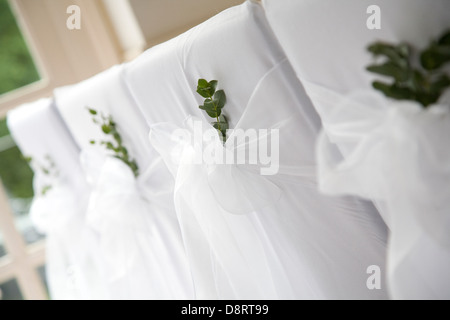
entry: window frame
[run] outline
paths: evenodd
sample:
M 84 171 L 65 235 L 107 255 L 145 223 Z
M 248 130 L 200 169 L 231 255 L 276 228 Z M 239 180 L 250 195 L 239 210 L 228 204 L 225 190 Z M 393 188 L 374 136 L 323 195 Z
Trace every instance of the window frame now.
M 19 27 L 23 35 L 42 80 L 1 95 L 0 96 L 0 116 L 5 117 L 8 111 L 19 105 L 45 97 L 51 96 L 54 88 L 78 82 L 88 78 L 116 64 L 121 63 L 123 54 L 104 7 L 101 0 L 42 0 L 38 1 L 30 0 L 8 0 Z M 67 7 L 74 4 L 81 8 L 81 30 L 68 30 L 65 21 L 70 16 L 66 12 Z M 80 59 L 79 54 L 82 50 L 89 59 Z
M 7 254 L 5 257 L 0 258 L 0 284 L 12 279 L 17 279 L 19 287 L 24 298 L 30 300 L 43 300 L 48 298 L 45 287 L 40 278 L 37 270 L 40 266 L 45 264 L 45 245 L 43 240 L 31 245 L 26 245 L 25 241 L 20 233 L 16 228 L 14 222 L 13 214 L 10 206 L 2 183 L 0 183 L 0 229 L 2 233 Z
M 52 95 L 53 90 L 57 87 L 79 82 L 121 62 L 123 54 L 108 19 L 101 0 L 8 0 L 11 9 L 26 42 L 33 60 L 40 75 L 41 80 L 4 94 L 0 96 L 0 117 L 6 117 L 7 112 L 22 104 Z M 15 278 L 23 297 L 28 300 L 39 300 L 48 299 L 46 288 L 38 273 L 38 267 L 45 265 L 45 239 L 27 246 L 22 235 L 15 225 L 13 213 L 3 185 L 0 179 L 0 230 L 2 234 L 7 254 L 0 258 L 0 284 Z M 66 11 L 67 7 L 74 4 L 78 5 L 82 13 L 81 19 L 82 23 L 81 30 L 67 30 L 65 22 L 69 15 Z M 86 53 L 89 59 L 78 59 L 80 50 Z

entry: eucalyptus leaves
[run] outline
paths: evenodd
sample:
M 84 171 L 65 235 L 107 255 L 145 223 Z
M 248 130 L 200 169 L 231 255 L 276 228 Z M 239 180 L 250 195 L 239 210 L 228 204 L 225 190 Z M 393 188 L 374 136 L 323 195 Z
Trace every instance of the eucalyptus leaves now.
M 58 178 L 59 176 L 59 171 L 55 163 L 51 157 L 50 155 L 45 155 L 44 158 L 44 163 L 40 163 L 36 160 L 31 157 L 24 157 L 24 158 L 29 164 L 34 163 L 34 167 L 39 169 L 49 180 L 54 180 Z M 45 196 L 49 190 L 51 190 L 53 186 L 51 184 L 47 183 L 42 186 L 39 192 L 43 196 Z
M 211 118 L 215 118 L 216 121 L 212 122 L 213 127 L 218 131 L 223 142 L 227 141 L 226 140 L 226 131 L 229 127 L 228 121 L 222 111 L 226 103 L 226 96 L 223 90 L 216 90 L 218 82 L 217 80 L 208 81 L 204 79 L 198 79 L 197 93 L 206 98 L 203 105 L 199 106 L 199 108 L 205 111 Z
M 130 157 L 127 149 L 124 145 L 120 134 L 117 129 L 116 123 L 113 120 L 111 116 L 107 116 L 91 108 L 87 108 L 92 117 L 93 122 L 101 127 L 101 129 L 104 134 L 112 137 L 112 141 L 101 141 L 97 142 L 93 140 L 89 141 L 92 145 L 98 143 L 114 153 L 113 157 L 117 158 L 126 164 L 132 171 L 136 178 L 139 174 L 139 170 L 136 161 Z
M 420 52 L 406 43 L 394 44 L 379 42 L 371 44 L 367 49 L 376 57 L 382 56 L 386 59 L 380 64 L 374 64 L 367 67 L 368 71 L 381 75 L 393 78 L 393 83 L 388 83 L 375 80 L 372 84 L 375 89 L 381 91 L 388 97 L 399 100 L 414 100 L 426 107 L 438 101 L 443 92 L 450 86 L 450 76 L 443 70 L 445 65 L 450 62 L 450 30 L 446 30 L 437 40 L 433 40 L 427 48 Z

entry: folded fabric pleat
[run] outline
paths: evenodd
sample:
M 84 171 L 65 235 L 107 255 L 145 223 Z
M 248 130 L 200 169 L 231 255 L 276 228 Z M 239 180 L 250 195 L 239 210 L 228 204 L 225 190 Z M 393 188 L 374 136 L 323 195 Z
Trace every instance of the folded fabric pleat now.
M 347 96 L 342 96 L 317 86 L 314 94 L 324 100 L 331 99 L 339 102 L 328 116 L 326 128 L 319 138 L 317 151 L 319 164 L 320 189 L 329 194 L 353 194 L 384 203 L 384 218 L 391 230 L 388 255 L 389 287 L 394 298 L 410 298 L 414 299 L 429 298 L 447 299 L 450 295 L 448 274 L 447 270 L 450 265 L 450 237 L 448 232 L 450 225 L 448 198 L 450 194 L 450 154 L 447 149 L 450 126 L 450 116 L 448 102 L 432 106 L 425 110 L 418 103 L 405 101 L 391 101 L 374 92 L 369 91 L 357 92 Z M 340 158 L 333 156 L 333 150 L 337 147 L 343 151 Z

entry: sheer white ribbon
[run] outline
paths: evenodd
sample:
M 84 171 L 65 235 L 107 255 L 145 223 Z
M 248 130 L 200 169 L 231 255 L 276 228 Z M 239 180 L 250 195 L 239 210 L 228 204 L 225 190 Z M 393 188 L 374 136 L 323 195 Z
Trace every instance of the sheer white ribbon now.
M 205 281 L 204 285 L 211 290 L 207 293 L 197 291 L 199 296 L 214 297 L 216 289 L 219 298 L 251 298 L 276 297 L 276 291 L 272 273 L 268 267 L 269 263 L 264 242 L 264 233 L 259 226 L 257 212 L 263 208 L 272 207 L 280 199 L 282 191 L 269 177 L 261 176 L 259 171 L 249 166 L 228 164 L 196 164 L 195 159 L 208 149 L 223 148 L 222 143 L 215 132 L 217 138 L 209 141 L 204 141 L 204 148 L 196 151 L 192 143 L 175 142 L 173 138 L 174 128 L 168 124 L 159 124 L 152 127 L 151 140 L 156 149 L 160 150 L 162 156 L 171 167 L 176 176 L 175 195 L 175 204 L 181 224 L 185 227 L 185 238 L 195 241 L 187 246 L 192 249 L 191 257 L 197 267 L 197 278 Z M 188 118 L 185 123 L 185 129 L 194 134 L 194 121 L 203 122 L 199 119 Z M 226 277 L 226 283 L 218 283 L 221 276 Z M 203 261 L 210 256 L 211 249 L 212 261 Z M 179 166 L 175 168 L 172 164 L 175 159 Z M 204 127 L 214 130 L 207 123 Z M 220 268 L 223 268 L 224 275 L 220 275 Z M 249 143 L 258 143 L 257 139 Z M 212 270 L 216 270 L 215 274 L 210 274 Z M 194 221 L 200 224 L 194 226 Z M 216 258 L 218 265 L 214 265 Z M 315 172 L 310 170 L 309 175 Z M 232 286 L 224 289 L 223 286 Z M 211 288 L 215 283 L 215 289 Z
M 159 152 L 175 178 L 174 200 L 192 270 L 197 298 L 220 298 L 253 299 L 344 297 L 369 293 L 360 279 L 360 274 L 366 273 L 364 262 L 369 245 L 362 251 L 353 244 L 358 232 L 352 217 L 342 215 L 348 205 L 340 200 L 329 199 L 316 193 L 317 187 L 315 180 L 316 171 L 313 144 L 316 132 L 308 108 L 314 111 L 305 95 L 291 90 L 299 83 L 286 60 L 266 74 L 255 89 L 240 121 L 223 147 L 217 134 L 208 123 L 189 116 L 181 127 L 166 122 L 151 126 L 150 140 L 155 149 Z M 279 129 L 279 141 L 268 139 L 272 148 L 279 148 L 279 171 L 274 175 L 261 175 L 261 169 L 268 166 L 263 164 L 222 164 L 197 161 L 212 151 L 220 152 L 244 150 L 257 150 L 267 137 L 275 137 L 277 132 L 270 129 Z M 234 145 L 232 141 L 237 134 L 236 129 L 268 129 L 267 133 Z M 201 121 L 203 130 L 198 134 L 195 124 Z M 341 228 L 347 229 L 347 234 L 338 236 Z M 344 261 L 334 269 L 333 261 Z M 335 208 L 332 203 L 339 204 L 341 208 Z M 341 287 L 344 283 L 349 292 Z M 213 135 L 208 134 L 208 130 L 213 130 Z M 360 239 L 361 243 L 367 243 L 365 239 Z
M 50 177 L 39 170 L 35 170 L 33 182 L 33 187 L 35 194 L 30 210 L 30 215 L 33 223 L 39 231 L 46 234 L 59 231 L 67 226 L 71 219 L 73 219 L 79 212 L 79 207 L 77 203 L 77 200 L 72 188 L 60 178 Z M 48 188 L 44 195 L 43 190 L 47 188 Z
M 271 128 L 286 132 L 300 123 L 295 123 L 295 115 L 287 108 L 280 105 L 276 118 L 259 117 L 262 95 L 256 94 L 251 100 L 238 127 L 245 128 L 249 119 L 253 120 L 253 126 L 248 128 L 265 128 L 269 130 L 255 139 L 246 140 L 231 146 L 235 133 L 230 134 L 224 147 L 216 131 L 206 122 L 196 118 L 188 117 L 181 128 L 169 123 L 155 124 L 152 128 L 150 135 L 151 143 L 160 154 L 176 179 L 174 196 L 176 209 L 190 257 L 198 298 L 262 298 L 293 297 L 291 286 L 282 271 L 274 272 L 274 268 L 281 269 L 280 263 L 270 249 L 270 242 L 260 218 L 263 208 L 273 211 L 276 204 L 282 195 L 282 191 L 276 182 L 285 179 L 295 180 L 295 175 L 313 179 L 316 170 L 311 166 L 301 166 L 290 158 L 285 147 L 281 151 L 281 157 L 285 162 L 280 164 L 278 174 L 271 176 L 262 176 L 260 170 L 263 165 L 211 163 L 205 163 L 203 157 L 213 150 L 217 153 L 235 153 L 245 151 L 247 156 L 250 150 L 258 150 L 263 140 L 265 145 L 272 143 L 273 148 L 279 148 L 279 140 L 271 138 Z M 255 91 L 262 92 L 270 86 L 280 71 L 275 69 Z M 180 139 L 177 133 L 180 129 L 187 133 L 188 139 Z M 200 124 L 202 128 L 199 133 L 195 126 Z M 274 223 L 280 223 L 275 215 Z M 272 149 L 272 156 L 277 153 Z M 203 159 L 200 164 L 197 159 Z
M 149 202 L 147 183 L 148 177 L 154 169 L 152 166 L 143 171 L 141 175 L 136 178 L 130 168 L 119 159 L 101 156 L 93 150 L 84 150 L 81 157 L 83 166 L 86 172 L 88 181 L 93 187 L 87 212 L 87 224 L 98 233 L 100 253 L 104 262 L 102 268 L 106 275 L 111 298 L 133 299 L 178 299 L 191 297 L 191 290 L 188 278 L 189 272 L 184 257 L 178 226 L 165 207 L 158 206 L 156 198 Z
M 374 200 L 384 206 L 384 218 L 390 229 L 390 235 L 388 265 L 390 290 L 394 298 L 450 298 L 450 277 L 448 271 L 450 264 L 450 148 L 450 108 L 447 103 L 431 106 L 425 110 L 415 102 L 391 101 L 374 92 L 359 92 L 345 97 L 324 88 L 312 86 L 314 96 L 320 96 L 321 101 L 333 101 L 337 104 L 327 117 L 324 130 L 319 138 L 317 151 L 319 167 L 319 182 L 321 190 L 330 194 L 353 194 Z M 336 152 L 337 147 L 343 156 Z
M 91 245 L 92 235 L 85 227 L 84 223 L 86 204 L 85 194 L 79 192 L 62 177 L 55 177 L 43 174 L 40 170 L 35 170 L 35 176 L 33 181 L 35 194 L 30 210 L 30 215 L 34 224 L 39 231 L 46 234 L 46 268 L 51 298 L 56 300 L 67 299 L 100 299 L 105 298 L 104 286 L 101 279 L 94 252 Z M 45 194 L 40 193 L 46 186 L 51 186 Z

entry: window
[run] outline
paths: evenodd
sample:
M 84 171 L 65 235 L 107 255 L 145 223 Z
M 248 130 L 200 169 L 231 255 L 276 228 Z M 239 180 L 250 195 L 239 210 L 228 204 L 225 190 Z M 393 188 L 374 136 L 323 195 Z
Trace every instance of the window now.
M 23 296 L 22 295 L 16 279 L 12 279 L 10 280 L 0 284 L 0 300 L 23 300 Z
M 18 26 L 7 0 L 0 0 L 0 82 L 0 95 L 40 80 L 40 76 L 31 55 L 25 40 Z
M 118 42 L 106 15 L 106 12 L 100 0 L 0 0 L 7 10 L 6 3 L 10 3 L 8 12 L 13 12 L 15 19 L 9 19 L 9 23 L 14 26 L 10 29 L 16 29 L 15 34 L 22 35 L 21 46 L 23 55 L 28 62 L 32 61 L 35 66 L 34 78 L 30 77 L 26 82 L 31 83 L 25 86 L 19 85 L 14 88 L 10 87 L 7 92 L 0 96 L 0 116 L 4 117 L 9 110 L 23 103 L 30 102 L 51 95 L 54 88 L 78 82 L 94 75 L 122 61 L 122 54 Z M 75 3 L 81 10 L 81 30 L 69 30 L 66 26 L 66 21 L 69 16 L 66 9 Z M 14 68 L 9 74 L 13 74 L 18 69 Z M 13 49 L 5 49 L 7 53 Z M 32 67 L 29 73 L 33 75 Z M 8 68 L 5 66 L 0 66 L 0 68 Z M 10 57 L 4 59 L 14 59 Z M 28 51 L 28 55 L 24 52 Z
M 53 88 L 81 81 L 121 61 L 119 51 L 104 15 L 100 0 L 0 0 L 0 184 L 0 299 L 48 299 L 48 294 L 45 282 L 45 254 L 44 237 L 35 230 L 28 214 L 33 195 L 32 182 L 33 174 L 10 135 L 5 120 L 6 112 L 21 104 L 51 95 Z M 67 7 L 73 4 L 79 5 L 82 11 L 82 30 L 70 30 L 66 27 Z
M 10 203 L 6 196 L 6 192 L 0 183 L 0 228 L 2 235 L 2 246 L 7 254 L 0 258 L 0 287 L 4 295 L 4 290 L 15 291 L 13 282 L 17 281 L 17 285 L 24 298 L 29 299 L 46 299 L 47 295 L 46 291 L 37 271 L 37 269 L 45 263 L 44 248 L 42 241 L 37 242 L 32 245 L 27 245 L 22 236 L 16 228 L 17 220 L 11 208 Z
M 39 234 L 32 225 L 28 214 L 33 195 L 33 189 L 32 184 L 33 174 L 17 146 L 13 142 L 6 125 L 6 118 L 0 121 L 0 177 L 5 188 L 11 209 L 14 216 L 14 223 L 16 228 L 21 234 L 26 244 L 31 244 L 37 242 L 43 238 L 43 235 Z
M 10 136 L 7 128 L 5 118 L 0 123 L 0 177 L 2 181 L 0 199 L 0 287 L 2 299 L 43 299 L 47 298 L 47 293 L 38 271 L 44 265 L 44 252 L 43 235 L 39 234 L 32 225 L 28 214 L 31 201 L 33 196 L 32 181 L 33 175 L 31 170 Z
M 4 240 L 2 233 L 0 231 L 0 258 L 4 257 L 6 255 L 6 251 L 5 247 Z
M 27 298 L 36 299 L 41 299 L 46 297 L 41 280 L 33 281 L 31 279 L 39 279 L 39 273 L 32 269 L 42 267 L 44 260 L 43 244 L 38 242 L 43 238 L 33 227 L 28 215 L 29 207 L 33 196 L 32 181 L 33 175 L 31 171 L 11 137 L 4 118 L 0 122 L 0 178 L 6 194 L 2 194 L 2 199 L 0 209 L 1 232 L 0 237 L 0 299 L 13 300 L 23 299 L 22 288 Z M 7 0 L 0 0 L 0 94 L 4 95 L 23 87 L 37 82 L 41 79 L 31 53 L 11 9 Z M 34 243 L 38 245 L 34 247 L 34 256 L 38 255 L 37 259 L 33 257 L 33 248 L 25 245 Z

